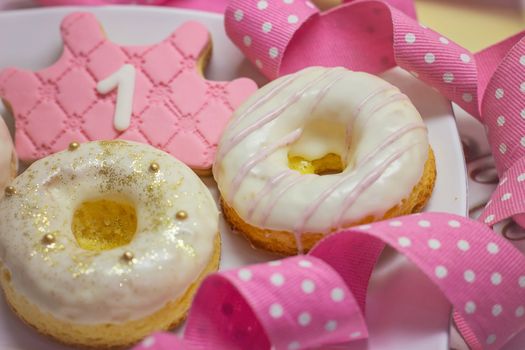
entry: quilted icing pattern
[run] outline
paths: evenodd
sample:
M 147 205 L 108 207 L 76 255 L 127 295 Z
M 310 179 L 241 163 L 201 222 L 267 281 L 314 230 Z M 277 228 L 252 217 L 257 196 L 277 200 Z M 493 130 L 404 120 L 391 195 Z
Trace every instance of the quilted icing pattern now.
M 61 25 L 61 33 L 64 44 L 63 53 L 56 63 L 49 67 L 36 72 L 12 68 L 3 69 L 0 73 L 0 97 L 11 107 L 16 123 L 15 144 L 20 158 L 25 161 L 33 161 L 66 148 L 69 143 L 74 141 L 83 142 L 104 139 L 123 139 L 150 144 L 169 153 L 195 169 L 204 170 L 211 167 L 220 135 L 234 109 L 258 88 L 253 81 L 243 78 L 227 82 L 218 82 L 206 80 L 199 71 L 199 60 L 206 52 L 210 44 L 210 36 L 205 27 L 197 22 L 186 22 L 162 42 L 149 46 L 120 46 L 108 40 L 104 35 L 96 18 L 91 13 L 73 13 L 64 18 Z M 117 89 L 103 96 L 96 91 L 97 83 L 114 73 L 125 64 L 132 64 L 136 70 L 135 86 L 130 127 L 120 133 L 113 126 Z

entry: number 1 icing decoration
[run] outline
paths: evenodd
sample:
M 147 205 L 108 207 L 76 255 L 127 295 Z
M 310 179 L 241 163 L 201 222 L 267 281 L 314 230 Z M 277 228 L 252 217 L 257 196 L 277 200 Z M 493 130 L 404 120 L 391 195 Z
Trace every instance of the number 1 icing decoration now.
M 173 155 L 195 170 L 206 171 L 211 167 L 219 137 L 233 110 L 258 88 L 252 80 L 242 78 L 227 82 L 208 81 L 202 75 L 203 66 L 211 49 L 210 36 L 205 27 L 196 22 L 186 22 L 165 40 L 150 46 L 119 46 L 105 37 L 96 18 L 91 13 L 73 13 L 64 18 L 60 28 L 64 46 L 61 57 L 52 65 L 36 72 L 14 68 L 7 68 L 0 72 L 0 96 L 13 113 L 16 126 L 15 142 L 19 157 L 24 161 L 32 161 L 64 149 L 73 141 L 79 142 L 118 138 L 150 144 Z

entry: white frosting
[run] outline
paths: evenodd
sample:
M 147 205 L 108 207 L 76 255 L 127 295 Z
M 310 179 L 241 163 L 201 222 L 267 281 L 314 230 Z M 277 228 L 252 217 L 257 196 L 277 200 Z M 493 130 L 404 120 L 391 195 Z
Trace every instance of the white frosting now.
M 42 310 L 60 319 L 81 324 L 118 323 L 144 317 L 164 307 L 167 302 L 180 297 L 210 262 L 214 248 L 214 240 L 218 231 L 218 211 L 210 192 L 198 177 L 185 165 L 169 155 L 149 146 L 122 141 L 84 143 L 76 151 L 65 151 L 37 161 L 12 183 L 18 194 L 0 200 L 0 260 L 11 273 L 13 288 Z M 135 205 L 137 216 L 137 232 L 130 244 L 110 250 L 95 252 L 80 248 L 71 230 L 73 212 L 83 201 L 122 196 Z M 41 239 L 48 233 L 56 235 L 56 243 L 48 250 Z M 122 256 L 128 250 L 135 256 L 132 265 L 123 261 Z M 187 220 L 176 220 L 176 214 L 180 209 L 187 212 Z M 160 168 L 157 172 L 149 171 L 151 162 L 159 163 Z
M 14 172 L 16 171 L 16 156 L 10 134 L 1 116 L 0 117 L 0 197 L 4 196 L 3 195 L 3 189 L 10 183 L 14 176 Z
M 134 66 L 130 64 L 124 64 L 121 68 L 97 84 L 97 91 L 101 94 L 107 94 L 117 88 L 117 97 L 114 118 L 114 126 L 116 130 L 123 131 L 130 127 L 133 104 L 136 71 Z
M 326 233 L 372 215 L 378 219 L 408 196 L 421 177 L 428 154 L 427 130 L 418 112 L 406 96 L 395 87 L 378 77 L 365 73 L 348 71 L 342 68 L 325 68 L 315 67 L 275 80 L 258 91 L 236 111 L 220 142 L 214 172 L 221 194 L 228 204 L 247 222 L 254 226 L 300 234 L 305 232 Z M 330 153 L 339 154 L 346 166 L 342 173 L 326 175 L 303 175 L 288 168 L 288 156 L 300 156 L 309 160 L 318 159 Z

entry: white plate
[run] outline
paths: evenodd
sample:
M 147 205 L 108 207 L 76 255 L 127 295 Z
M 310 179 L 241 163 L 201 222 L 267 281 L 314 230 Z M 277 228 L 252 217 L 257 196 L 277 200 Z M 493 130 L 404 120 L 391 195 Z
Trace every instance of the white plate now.
M 400 257 L 387 250 L 373 275 L 368 299 L 367 318 L 371 336 L 368 342 L 356 343 L 351 349 L 398 350 L 443 350 L 448 349 L 448 334 L 450 319 L 449 305 L 438 290 L 413 266 Z M 124 7 L 91 8 L 102 23 L 110 39 L 121 44 L 150 44 L 161 40 L 183 22 L 190 19 L 197 20 L 207 26 L 212 34 L 214 49 L 212 60 L 206 76 L 211 79 L 226 80 L 242 75 L 251 77 L 261 84 L 265 81 L 243 57 L 239 50 L 232 45 L 225 35 L 221 16 L 201 12 L 171 9 Z M 400 69 L 394 69 L 383 76 L 402 89 L 413 101 L 423 116 L 429 129 L 430 140 L 436 156 L 438 175 L 434 193 L 426 210 L 450 212 L 466 216 L 466 175 L 462 150 L 450 104 L 437 93 Z M 66 14 L 75 10 L 89 10 L 84 8 L 56 8 L 7 12 L 0 14 L 0 67 L 15 66 L 36 70 L 52 64 L 59 56 L 62 47 L 59 35 L 59 23 Z M 10 312 L 2 298 L 0 302 L 0 350 L 52 350 L 67 349 L 39 335 L 20 321 Z M 222 221 L 223 246 L 221 270 L 275 259 L 275 256 L 253 250 L 243 238 L 232 233 Z M 212 179 L 204 179 L 216 197 L 217 190 Z M 8 123 L 13 124 L 7 116 Z

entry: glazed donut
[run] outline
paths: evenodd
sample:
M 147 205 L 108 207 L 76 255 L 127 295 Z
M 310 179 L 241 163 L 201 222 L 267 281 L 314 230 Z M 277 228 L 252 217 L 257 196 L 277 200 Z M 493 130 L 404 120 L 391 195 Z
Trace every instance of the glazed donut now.
M 234 228 L 244 234 L 254 246 L 277 253 L 289 255 L 309 250 L 324 235 L 342 228 L 415 212 L 424 207 L 432 192 L 436 175 L 434 158 L 428 140 L 426 127 L 412 102 L 394 86 L 375 76 L 365 73 L 349 71 L 343 68 L 327 68 L 313 67 L 275 80 L 257 92 L 236 111 L 221 140 L 213 170 L 220 191 L 223 210 L 226 218 Z
M 2 117 L 0 115 L 0 198 L 3 196 L 4 190 L 9 183 L 13 180 L 16 175 L 17 171 L 18 163 L 12 140 L 9 132 L 4 122 Z
M 184 164 L 167 154 L 149 146 L 125 141 L 102 141 L 84 144 L 72 143 L 69 149 L 35 162 L 12 183 L 12 190 L 0 202 L 0 280 L 9 305 L 26 323 L 66 344 L 85 347 L 106 348 L 128 346 L 155 331 L 171 328 L 183 319 L 198 285 L 208 273 L 217 270 L 220 252 L 220 237 L 218 233 L 218 209 L 209 191 L 198 177 Z

